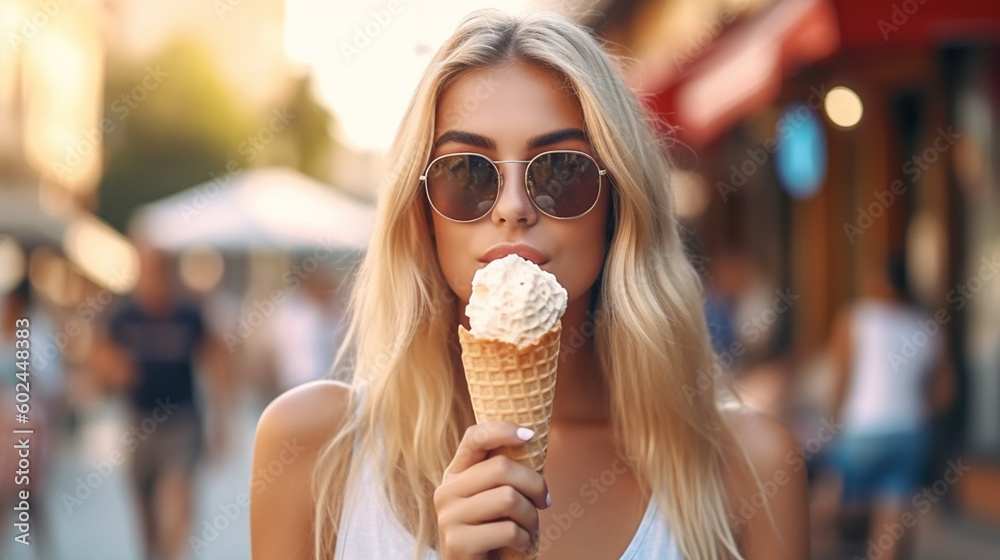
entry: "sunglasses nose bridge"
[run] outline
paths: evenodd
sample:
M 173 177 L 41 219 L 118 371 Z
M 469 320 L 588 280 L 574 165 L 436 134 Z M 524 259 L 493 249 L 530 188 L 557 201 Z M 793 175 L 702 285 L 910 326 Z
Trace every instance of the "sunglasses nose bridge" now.
M 519 186 L 521 190 L 525 190 L 526 195 L 526 179 L 528 160 L 498 160 L 493 162 L 498 172 L 499 184 L 501 191 L 510 178 L 515 181 L 515 186 Z M 522 182 L 521 186 L 516 184 L 518 180 Z
M 493 162 L 498 171 L 499 185 L 494 211 L 499 211 L 502 217 L 509 213 L 521 216 L 527 213 L 533 213 L 537 210 L 529 196 L 526 183 L 526 172 L 527 160 L 501 160 Z

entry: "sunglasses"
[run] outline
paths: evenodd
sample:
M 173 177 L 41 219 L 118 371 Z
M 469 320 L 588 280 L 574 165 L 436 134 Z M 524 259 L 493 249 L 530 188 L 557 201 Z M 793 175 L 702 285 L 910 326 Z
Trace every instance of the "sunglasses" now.
M 541 152 L 530 160 L 511 160 L 495 161 L 481 154 L 459 153 L 444 155 L 432 160 L 420 180 L 424 183 L 427 196 L 431 206 L 439 215 L 456 222 L 473 222 L 490 213 L 495 205 L 503 184 L 503 177 L 496 164 L 503 163 L 526 163 L 524 182 L 529 198 L 537 209 L 545 215 L 559 219 L 574 219 L 586 214 L 597 204 L 606 170 L 600 169 L 594 157 L 582 152 L 569 150 Z

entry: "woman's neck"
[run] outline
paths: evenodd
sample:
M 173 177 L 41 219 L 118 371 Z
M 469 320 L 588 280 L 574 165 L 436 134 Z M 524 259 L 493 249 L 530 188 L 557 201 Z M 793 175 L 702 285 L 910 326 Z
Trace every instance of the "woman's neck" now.
M 592 423 L 607 423 L 610 418 L 609 398 L 600 360 L 595 347 L 595 334 L 606 318 L 600 313 L 592 313 L 589 308 L 589 293 L 578 298 L 569 305 L 562 319 L 562 331 L 559 363 L 552 422 Z

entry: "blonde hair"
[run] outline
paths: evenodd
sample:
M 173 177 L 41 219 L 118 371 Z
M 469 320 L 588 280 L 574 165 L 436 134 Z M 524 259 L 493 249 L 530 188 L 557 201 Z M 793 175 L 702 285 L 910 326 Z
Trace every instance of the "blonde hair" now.
M 381 194 L 375 231 L 353 289 L 348 343 L 352 346 L 355 396 L 363 386 L 366 395 L 338 435 L 321 452 L 314 474 L 316 558 L 326 560 L 333 556 L 346 489 L 358 455 L 377 452 L 379 475 L 394 513 L 417 540 L 416 554 L 438 544 L 433 496 L 467 426 L 475 423 L 463 375 L 457 338 L 458 303 L 440 270 L 428 229 L 428 208 L 418 181 L 431 153 L 437 101 L 443 89 L 467 70 L 520 61 L 548 69 L 561 77 L 579 98 L 591 144 L 613 179 L 613 230 L 591 317 L 594 343 L 606 375 L 615 437 L 632 459 L 639 485 L 655 499 L 686 558 L 707 559 L 741 558 L 722 480 L 732 436 L 721 417 L 711 375 L 713 359 L 703 311 L 700 280 L 683 251 L 670 188 L 671 168 L 636 99 L 622 80 L 614 63 L 589 32 L 559 15 L 539 13 L 519 18 L 495 11 L 479 11 L 469 15 L 431 61 L 415 93 L 392 146 L 388 180 Z

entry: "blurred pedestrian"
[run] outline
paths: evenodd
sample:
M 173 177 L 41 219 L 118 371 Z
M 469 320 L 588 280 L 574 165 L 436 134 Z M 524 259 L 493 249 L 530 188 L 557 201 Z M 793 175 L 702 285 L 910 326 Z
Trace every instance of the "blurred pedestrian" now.
M 342 297 L 337 292 L 338 282 L 334 275 L 324 269 L 318 269 L 302 280 L 301 286 L 289 293 L 284 301 L 277 304 L 273 319 L 268 323 L 272 334 L 267 338 L 272 345 L 276 369 L 278 391 L 282 392 L 307 382 L 329 377 L 331 365 L 340 346 L 345 327 Z
M 876 543 L 884 560 L 897 559 L 902 539 L 891 533 L 888 539 L 879 538 L 897 524 L 919 488 L 928 448 L 928 417 L 951 403 L 954 391 L 953 375 L 946 358 L 944 326 L 911 301 L 908 291 L 905 262 L 901 256 L 894 256 L 885 265 L 867 268 L 862 288 L 862 297 L 839 313 L 833 328 L 831 341 L 835 375 L 833 407 L 842 429 L 831 453 L 832 466 L 841 477 L 843 508 L 848 512 L 870 514 L 868 543 Z
M 110 320 L 104 340 L 114 345 L 127 362 L 122 368 L 130 373 L 127 383 L 131 417 L 128 433 L 123 439 L 130 457 L 130 480 L 140 513 L 146 559 L 171 560 L 184 557 L 183 551 L 189 535 L 193 508 L 192 482 L 203 448 L 216 455 L 224 440 L 222 431 L 229 414 L 230 371 L 224 347 L 209 331 L 197 305 L 172 296 L 169 280 L 170 272 L 166 256 L 138 238 L 140 272 L 134 291 L 121 301 Z M 205 383 L 207 396 L 212 403 L 212 436 L 206 442 L 203 436 L 203 412 L 199 410 L 196 374 L 203 362 L 210 379 Z

